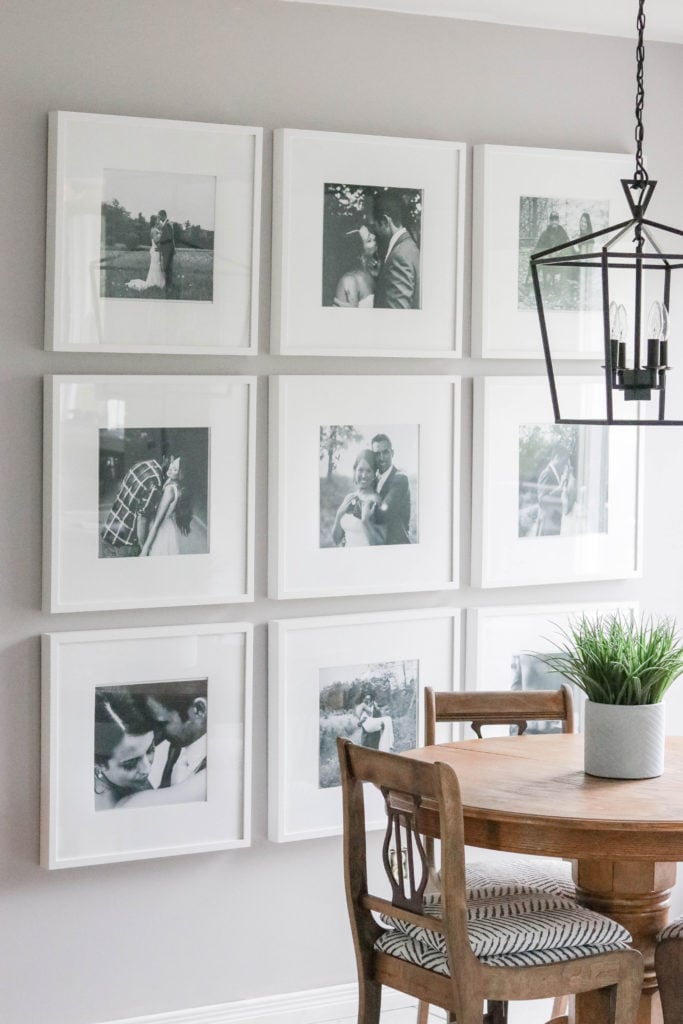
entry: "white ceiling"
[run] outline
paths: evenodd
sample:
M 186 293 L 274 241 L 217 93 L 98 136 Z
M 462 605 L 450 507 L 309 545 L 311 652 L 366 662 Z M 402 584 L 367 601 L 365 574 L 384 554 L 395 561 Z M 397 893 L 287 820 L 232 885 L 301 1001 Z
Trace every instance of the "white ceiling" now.
M 302 2 L 453 18 L 513 25 L 630 37 L 635 39 L 636 0 L 294 0 Z M 646 5 L 646 40 L 654 40 L 683 43 L 683 0 L 647 0 Z

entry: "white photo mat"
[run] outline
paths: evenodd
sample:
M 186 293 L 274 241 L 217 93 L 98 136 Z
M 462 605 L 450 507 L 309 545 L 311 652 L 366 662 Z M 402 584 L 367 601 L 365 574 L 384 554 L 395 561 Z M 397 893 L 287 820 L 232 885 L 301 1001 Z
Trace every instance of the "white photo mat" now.
M 458 588 L 458 511 L 460 444 L 460 378 L 441 376 L 273 376 L 270 381 L 270 508 L 269 595 L 276 599 L 322 596 L 400 592 Z M 411 495 L 418 525 L 418 542 L 367 547 L 320 547 L 320 428 L 326 424 L 384 424 L 389 435 L 392 427 L 413 428 L 417 435 L 418 495 Z M 395 448 L 394 465 L 401 469 L 401 452 Z
M 240 623 L 54 633 L 43 635 L 41 837 L 41 865 L 51 869 L 241 847 L 250 845 L 252 697 L 252 625 Z M 105 813 L 95 812 L 93 751 L 95 688 L 199 677 L 207 678 L 207 800 L 167 805 L 108 809 Z
M 64 351 L 255 354 L 257 347 L 258 279 L 262 142 L 262 128 L 66 112 L 54 112 L 50 114 L 45 348 Z M 100 296 L 100 275 L 103 189 L 107 171 L 207 176 L 215 179 L 215 229 L 213 259 L 213 293 L 211 301 L 145 300 L 130 298 L 107 298 Z M 157 210 L 130 210 L 132 216 L 142 213 L 145 217 Z
M 319 786 L 320 709 L 320 670 L 388 662 L 407 661 L 418 662 L 417 725 L 417 746 L 424 745 L 423 691 L 426 684 L 440 691 L 459 688 L 460 610 L 437 608 L 406 611 L 272 621 L 269 625 L 269 839 L 282 842 L 340 834 L 342 830 L 342 799 L 340 786 L 325 788 Z M 384 828 L 385 820 L 381 796 L 372 794 L 368 829 Z
M 53 612 L 253 601 L 255 416 L 256 378 L 245 376 L 78 376 L 52 376 L 45 380 L 44 587 L 44 607 Z M 100 430 L 119 427 L 125 429 L 200 428 L 208 429 L 208 552 L 165 557 L 109 558 L 99 556 L 100 512 L 98 499 Z
M 457 356 L 461 354 L 466 146 L 462 143 L 284 129 L 275 131 L 273 257 L 271 349 L 281 354 L 431 357 Z M 323 226 L 324 186 L 329 183 L 421 190 L 423 194 L 420 255 L 421 309 L 343 309 L 322 306 Z
M 475 586 L 496 587 L 638 577 L 641 571 L 642 499 L 642 437 L 636 427 L 604 428 L 579 426 L 578 431 L 589 431 L 592 445 L 604 447 L 602 469 L 604 476 L 598 483 L 592 474 L 579 481 L 579 492 L 585 482 L 585 495 L 576 500 L 600 506 L 603 522 L 599 530 L 588 529 L 568 535 L 520 536 L 520 428 L 538 425 L 555 429 L 547 380 L 539 377 L 488 377 L 475 380 L 474 399 L 474 430 L 472 579 Z M 562 376 L 559 384 L 571 407 L 584 418 L 594 415 L 602 400 L 604 385 L 599 378 Z
M 544 358 L 536 307 L 519 309 L 518 296 L 519 275 L 525 272 L 519 265 L 520 200 L 523 196 L 575 201 L 577 212 L 583 200 L 608 204 L 608 220 L 601 227 L 627 220 L 630 216 L 620 181 L 633 175 L 633 157 L 621 154 L 484 145 L 474 147 L 473 288 L 472 352 L 474 356 L 489 358 Z M 600 358 L 604 356 L 601 309 L 567 310 L 545 309 L 554 358 L 573 359 Z M 568 225 L 570 239 L 580 234 L 578 221 Z
M 584 615 L 591 618 L 620 612 L 630 617 L 638 614 L 637 602 L 618 602 L 575 603 L 469 608 L 466 614 L 466 639 L 465 677 L 467 691 L 496 690 L 509 691 L 518 672 L 517 683 L 526 690 L 525 672 L 529 675 L 529 683 L 538 689 L 542 680 L 544 667 L 540 661 L 536 663 L 537 672 L 529 672 L 535 663 L 526 656 L 532 653 L 548 654 L 554 651 L 557 644 L 564 640 L 560 632 Z M 581 692 L 572 686 L 573 692 L 576 731 L 582 731 L 584 698 Z M 485 736 L 509 735 L 509 726 L 488 726 Z M 472 739 L 475 735 L 465 727 L 463 739 Z M 521 657 L 522 665 L 512 664 L 517 657 Z

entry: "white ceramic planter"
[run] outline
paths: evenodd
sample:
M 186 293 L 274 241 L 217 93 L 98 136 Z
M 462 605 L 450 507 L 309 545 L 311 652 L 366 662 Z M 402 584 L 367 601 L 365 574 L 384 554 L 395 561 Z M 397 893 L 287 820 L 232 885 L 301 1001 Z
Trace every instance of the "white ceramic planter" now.
M 639 779 L 660 776 L 664 769 L 665 712 L 663 703 L 647 705 L 616 705 L 602 704 L 586 701 L 585 708 L 584 768 L 586 773 L 600 777 L 626 779 Z

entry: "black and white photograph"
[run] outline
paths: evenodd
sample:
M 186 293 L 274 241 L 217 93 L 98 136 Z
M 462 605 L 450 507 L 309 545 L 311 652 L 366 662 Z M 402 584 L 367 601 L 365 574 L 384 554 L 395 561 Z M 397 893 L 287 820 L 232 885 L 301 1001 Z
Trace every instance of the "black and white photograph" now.
M 566 246 L 561 255 L 578 255 L 593 252 L 600 241 L 594 239 L 571 246 L 572 240 L 607 227 L 609 223 L 609 200 L 556 198 L 522 195 L 519 201 L 519 223 L 518 308 L 536 310 L 529 258 L 536 253 L 559 246 Z M 599 267 L 574 267 L 540 266 L 539 273 L 544 305 L 549 309 L 572 311 L 585 311 L 598 310 L 601 306 L 601 272 Z
M 207 175 L 104 169 L 101 212 L 100 265 L 100 295 L 105 298 L 173 300 L 212 302 L 213 296 L 216 177 Z
M 417 700 L 419 676 L 419 664 L 417 660 L 396 661 L 323 668 L 319 669 L 320 706 L 319 755 L 319 787 L 323 789 L 340 786 L 339 764 L 336 743 L 338 737 L 348 738 L 353 742 L 369 748 L 396 753 L 417 747 Z
M 322 270 L 322 305 L 326 307 L 353 308 L 420 309 L 421 261 L 422 190 L 339 183 L 324 183 L 323 265 Z
M 575 708 L 579 706 L 581 699 L 581 694 L 573 684 L 558 672 L 549 668 L 543 661 L 543 655 L 551 652 L 550 644 L 548 650 L 526 651 L 519 651 L 512 654 L 510 668 L 510 680 L 509 689 L 518 692 L 525 692 L 543 690 L 559 690 L 564 683 L 570 686 Z M 562 723 L 558 720 L 548 721 L 539 720 L 528 722 L 524 735 L 558 733 L 562 732 Z M 518 726 L 509 726 L 510 735 L 517 735 Z
M 209 549 L 208 494 L 209 468 L 209 429 L 204 427 L 179 428 L 123 428 L 99 430 L 99 558 L 110 558 L 207 554 Z
M 207 799 L 207 770 L 208 678 L 95 687 L 94 738 L 94 810 L 131 809 L 201 801 Z
M 519 426 L 519 510 L 518 537 L 525 538 L 559 536 L 565 537 L 586 534 L 602 534 L 608 531 L 609 444 L 606 428 L 540 423 Z
M 41 865 L 53 869 L 175 855 L 250 845 L 252 701 L 252 625 L 224 622 L 50 633 L 42 637 Z
M 418 499 L 419 425 L 348 425 L 321 425 L 319 437 L 320 487 L 320 548 L 336 548 L 416 544 L 418 540 Z

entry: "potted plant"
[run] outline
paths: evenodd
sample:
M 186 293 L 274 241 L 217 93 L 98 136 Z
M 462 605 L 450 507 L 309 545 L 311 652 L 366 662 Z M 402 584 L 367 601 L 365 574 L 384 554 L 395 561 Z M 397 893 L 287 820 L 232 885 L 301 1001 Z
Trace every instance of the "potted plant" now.
M 608 615 L 582 616 L 561 632 L 563 641 L 555 644 L 558 652 L 540 656 L 548 667 L 558 672 L 584 692 L 587 698 L 585 709 L 584 769 L 587 773 L 601 777 L 631 779 L 655 777 L 663 773 L 665 723 L 663 697 L 670 686 L 683 671 L 683 644 L 672 619 L 643 618 L 636 620 L 630 615 L 616 612 Z

